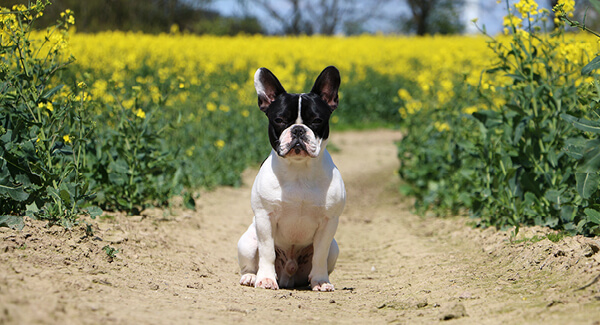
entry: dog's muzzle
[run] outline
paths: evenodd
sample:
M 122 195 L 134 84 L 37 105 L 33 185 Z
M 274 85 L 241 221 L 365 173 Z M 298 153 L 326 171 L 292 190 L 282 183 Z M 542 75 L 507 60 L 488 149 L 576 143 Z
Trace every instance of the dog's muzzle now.
M 282 138 L 281 146 L 279 152 L 278 152 L 281 157 L 294 157 L 298 158 L 305 157 L 310 157 L 315 158 L 318 154 L 318 150 L 314 141 L 311 141 L 312 135 L 309 133 L 311 132 L 306 126 L 297 124 L 299 125 L 294 125 L 283 134 L 285 134 Z
M 296 155 L 300 155 L 302 151 L 309 153 L 306 147 L 306 132 L 304 128 L 300 126 L 296 126 L 292 128 L 291 133 L 292 137 L 292 141 L 290 145 L 290 151 L 292 151 L 293 150 Z

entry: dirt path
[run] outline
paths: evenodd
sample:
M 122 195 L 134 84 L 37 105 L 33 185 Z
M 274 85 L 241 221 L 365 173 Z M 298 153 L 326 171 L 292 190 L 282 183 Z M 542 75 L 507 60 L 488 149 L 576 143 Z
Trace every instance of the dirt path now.
M 262 290 L 240 286 L 236 256 L 236 242 L 251 221 L 252 214 L 249 203 L 250 186 L 256 171 L 248 171 L 242 188 L 221 188 L 199 197 L 197 211 L 149 211 L 142 217 L 111 216 L 92 221 L 93 235 L 87 237 L 83 227 L 67 231 L 56 227 L 44 228 L 43 223 L 30 221 L 22 233 L 0 227 L 0 324 L 133 324 L 276 323 L 376 324 L 389 323 L 412 324 L 418 323 L 529 324 L 600 324 L 600 239 L 573 237 L 558 242 L 526 240 L 510 244 L 508 233 L 468 228 L 466 218 L 421 218 L 410 213 L 410 202 L 397 194 L 397 160 L 393 141 L 400 138 L 399 133 L 390 131 L 336 133 L 330 142 L 341 150 L 332 154 L 346 182 L 348 202 L 336 235 L 341 251 L 337 266 L 331 278 L 337 290 L 332 293 L 316 293 L 305 290 Z M 548 231 L 540 228 L 521 229 L 518 239 L 542 238 Z M 108 245 L 119 250 L 112 262 L 102 248 Z

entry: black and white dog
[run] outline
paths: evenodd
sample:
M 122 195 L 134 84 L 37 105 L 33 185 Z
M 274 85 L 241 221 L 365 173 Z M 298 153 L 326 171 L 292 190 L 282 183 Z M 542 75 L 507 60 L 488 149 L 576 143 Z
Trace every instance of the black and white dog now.
M 316 80 L 310 93 L 294 94 L 287 93 L 277 78 L 266 68 L 258 69 L 254 77 L 259 107 L 267 115 L 269 122 L 268 132 L 272 148 L 271 153 L 262 165 L 252 188 L 251 203 L 254 214 L 253 222 L 238 242 L 238 259 L 242 275 L 239 284 L 271 289 L 286 288 L 310 285 L 314 291 L 333 291 L 334 287 L 329 280 L 329 275 L 333 270 L 340 250 L 334 238 L 338 223 L 338 219 L 344 208 L 346 195 L 343 180 L 330 155 L 325 148 L 329 134 L 329 118 L 338 105 L 339 71 L 331 65 L 323 70 Z

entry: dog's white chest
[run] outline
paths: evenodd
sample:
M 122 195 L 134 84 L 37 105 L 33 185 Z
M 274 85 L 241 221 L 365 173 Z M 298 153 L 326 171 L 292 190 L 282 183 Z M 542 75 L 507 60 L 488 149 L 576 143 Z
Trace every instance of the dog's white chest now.
M 311 244 L 315 233 L 322 221 L 329 218 L 327 203 L 325 199 L 326 195 L 325 191 L 318 191 L 307 189 L 308 191 L 300 190 L 290 183 L 288 189 L 282 188 L 282 193 L 287 193 L 291 194 L 289 197 L 283 196 L 280 204 L 275 202 L 274 206 L 280 206 L 273 211 L 273 216 L 276 224 L 274 237 L 276 242 L 284 246 L 288 245 L 305 246 Z M 302 188 L 302 184 L 296 184 Z
M 280 168 L 284 169 L 290 166 L 279 166 L 272 160 L 277 158 L 272 156 L 267 159 L 261 168 L 254 185 L 252 203 L 253 209 L 259 209 L 264 210 L 271 220 L 273 227 L 273 237 L 276 245 L 284 249 L 293 245 L 297 247 L 310 245 L 320 225 L 331 218 L 337 218 L 343 209 L 345 202 L 345 189 L 339 172 L 331 160 L 329 155 L 326 151 L 323 164 L 316 169 L 296 170 L 288 170 L 286 174 L 281 172 Z

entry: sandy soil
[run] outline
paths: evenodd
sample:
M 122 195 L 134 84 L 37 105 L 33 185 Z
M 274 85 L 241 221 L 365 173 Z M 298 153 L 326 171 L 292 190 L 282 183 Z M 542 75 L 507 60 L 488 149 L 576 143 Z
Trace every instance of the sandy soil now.
M 549 230 L 537 227 L 522 229 L 515 242 L 506 231 L 471 229 L 465 217 L 427 218 L 412 215 L 410 200 L 398 194 L 397 162 L 394 141 L 400 139 L 399 133 L 391 131 L 336 132 L 330 142 L 340 149 L 332 155 L 345 180 L 348 194 L 347 207 L 341 218 L 336 238 L 341 250 L 336 270 L 330 277 L 337 290 L 331 293 L 318 293 L 307 290 L 265 290 L 240 286 L 236 254 L 236 241 L 251 222 L 252 214 L 249 203 L 250 188 L 256 169 L 244 174 L 245 185 L 240 188 L 222 188 L 200 195 L 197 211 L 175 209 L 146 211 L 142 216 L 131 217 L 109 214 L 91 221 L 93 234 L 86 233 L 83 226 L 68 230 L 57 227 L 46 228 L 44 223 L 30 220 L 21 232 L 0 228 L 0 324 L 115 324 L 284 323 L 369 324 L 395 323 L 404 324 L 456 323 L 491 324 L 600 324 L 600 238 L 571 237 L 554 244 L 547 239 L 536 242 L 528 239 L 547 234 Z M 103 249 L 106 245 L 119 250 L 113 259 Z

